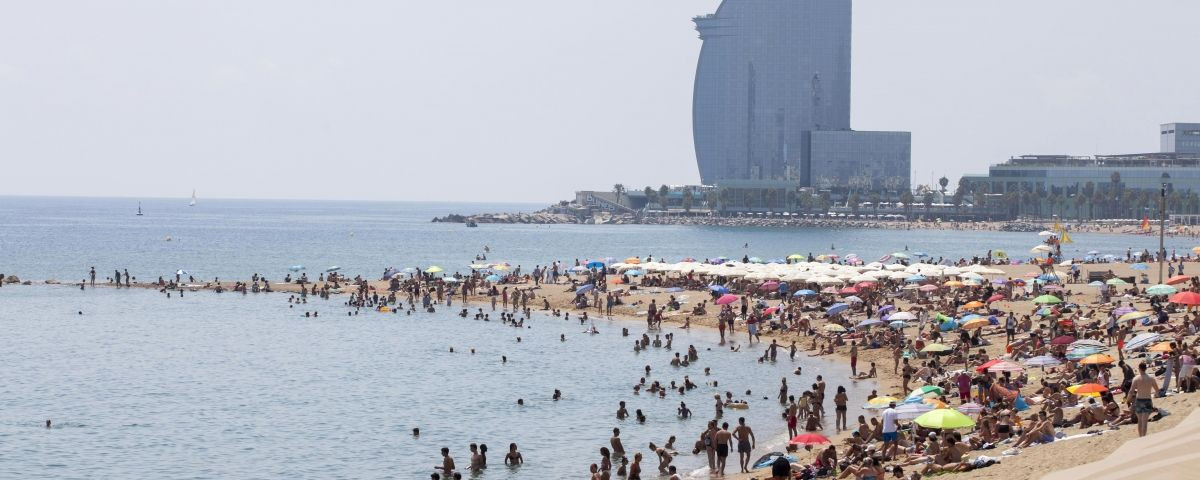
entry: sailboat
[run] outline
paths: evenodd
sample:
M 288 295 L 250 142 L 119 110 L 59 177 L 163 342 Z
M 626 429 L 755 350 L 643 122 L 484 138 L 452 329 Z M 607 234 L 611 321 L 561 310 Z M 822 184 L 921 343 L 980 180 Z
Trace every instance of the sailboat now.
M 197 191 L 193 190 L 191 200 L 188 206 L 195 206 L 197 202 L 196 196 L 196 192 Z
M 141 202 L 139 200 L 138 209 L 136 215 L 137 216 L 143 216 L 143 214 L 141 206 Z

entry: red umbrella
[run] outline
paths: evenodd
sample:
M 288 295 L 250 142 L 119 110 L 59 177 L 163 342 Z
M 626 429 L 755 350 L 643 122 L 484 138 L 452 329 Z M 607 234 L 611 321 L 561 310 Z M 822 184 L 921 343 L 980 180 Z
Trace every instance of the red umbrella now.
M 831 443 L 829 439 L 822 435 L 814 433 L 807 433 L 798 435 L 790 440 L 788 444 L 799 445 L 810 445 L 827 444 Z
M 1200 305 L 1200 293 L 1188 291 L 1180 292 L 1169 297 L 1169 302 L 1185 305 Z
M 1177 276 L 1170 277 L 1165 283 L 1169 285 L 1173 285 L 1187 282 L 1191 280 L 1191 276 L 1181 275 L 1175 275 Z
M 729 294 L 724 294 L 715 301 L 715 304 L 720 305 L 724 305 L 733 303 L 738 301 L 741 299 L 737 295 Z
M 769 281 L 760 285 L 759 289 L 764 291 L 777 289 L 779 287 L 779 283 L 775 281 Z
M 993 359 L 983 364 L 976 368 L 976 371 L 980 373 L 996 364 L 1000 363 L 1003 359 Z
M 861 289 L 868 289 L 874 287 L 874 282 L 870 282 L 864 281 L 865 282 L 860 282 L 855 285 L 856 288 Z
M 841 289 L 837 292 L 840 294 L 847 295 L 852 295 L 858 293 L 858 290 L 854 287 L 846 287 Z
M 1051 342 L 1052 345 L 1069 345 L 1075 341 L 1075 337 L 1068 335 L 1063 335 L 1053 339 Z
M 1004 296 L 1001 294 L 995 294 L 993 295 L 987 299 L 987 303 L 990 303 L 998 301 L 1003 300 Z
M 767 308 L 763 312 L 764 314 L 769 315 L 773 314 L 774 313 L 779 310 L 779 307 L 775 306 Z

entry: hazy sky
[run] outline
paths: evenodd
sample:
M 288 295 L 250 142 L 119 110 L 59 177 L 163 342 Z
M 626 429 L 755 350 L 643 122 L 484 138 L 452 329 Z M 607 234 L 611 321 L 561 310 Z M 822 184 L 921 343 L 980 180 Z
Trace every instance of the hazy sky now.
M 619 181 L 630 187 L 698 182 L 691 132 L 691 92 L 699 47 L 691 16 L 715 11 L 718 0 L 309 1 L 109 0 L 101 2 L 3 0 L 0 35 L 0 194 L 187 197 L 194 187 L 201 197 L 549 201 L 568 198 L 575 189 L 608 189 Z M 852 126 L 857 130 L 912 130 L 914 183 L 928 183 L 931 177 L 985 171 L 988 164 L 1022 153 L 1120 153 L 1157 151 L 1159 122 L 1200 121 L 1200 2 L 1189 0 L 1013 0 L 1002 2 L 947 0 L 856 0 L 854 10 Z

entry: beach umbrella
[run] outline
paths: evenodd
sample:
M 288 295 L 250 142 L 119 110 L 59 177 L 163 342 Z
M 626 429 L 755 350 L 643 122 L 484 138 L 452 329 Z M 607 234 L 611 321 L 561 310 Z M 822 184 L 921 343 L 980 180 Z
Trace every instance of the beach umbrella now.
M 962 309 L 969 310 L 980 308 L 985 306 L 984 302 L 976 301 L 971 301 L 961 307 Z
M 833 287 L 827 287 L 823 289 L 822 289 L 820 293 L 829 294 L 837 294 L 839 290 Z
M 919 417 L 928 412 L 934 410 L 933 406 L 919 401 L 915 403 L 905 403 L 896 407 L 895 410 L 899 419 L 904 420 L 911 420 Z
M 1037 245 L 1030 250 L 1030 252 L 1035 254 L 1042 253 L 1047 253 L 1052 251 L 1052 248 L 1046 245 Z
M 1003 250 L 995 250 L 993 251 L 993 255 L 994 257 L 1003 259 L 1008 257 L 1008 254 Z
M 889 316 L 889 320 L 895 321 L 899 320 L 904 321 L 912 321 L 917 319 L 916 316 L 909 312 L 898 312 Z
M 1192 248 L 1193 253 L 1195 253 L 1200 254 L 1200 246 L 1198 246 Z
M 595 285 L 590 283 L 581 286 L 576 289 L 575 293 L 578 295 L 586 293 L 590 291 L 595 288 Z
M 762 258 L 757 257 L 751 257 L 748 259 L 749 263 L 757 264 L 761 264 L 765 262 L 761 259 Z
M 1151 316 L 1155 312 L 1149 311 L 1134 311 L 1120 316 L 1117 320 L 1124 322 L 1124 321 L 1137 320 Z
M 643 270 L 633 269 L 635 270 L 631 270 L 624 272 L 626 275 L 633 276 L 640 276 L 644 274 Z
M 900 329 L 907 328 L 908 324 L 905 322 L 901 320 L 896 320 L 889 323 L 889 327 L 893 328 L 894 329 Z
M 975 415 L 981 412 L 984 408 L 983 406 L 974 402 L 971 402 L 957 407 L 955 409 L 964 414 L 969 415 Z
M 845 327 L 837 324 L 830 323 L 823 326 L 823 329 L 828 332 L 838 333 L 847 331 Z
M 934 409 L 919 416 L 914 419 L 914 423 L 926 428 L 935 429 L 949 429 L 970 428 L 976 424 L 973 420 L 957 410 L 949 409 Z
M 425 273 L 439 273 L 444 271 L 444 269 L 438 266 L 432 266 L 425 269 Z
M 1024 362 L 1026 366 L 1036 367 L 1057 366 L 1062 364 L 1062 362 L 1056 358 L 1048 355 L 1042 355 L 1044 356 L 1031 357 Z
M 1082 340 L 1078 340 L 1070 344 L 1070 348 L 1076 349 L 1087 348 L 1098 349 L 1102 351 L 1108 349 L 1108 346 L 1101 342 L 1095 340 L 1087 339 Z
M 823 435 L 815 433 L 807 433 L 798 435 L 789 440 L 789 444 L 794 445 L 802 445 L 807 446 L 811 445 L 828 444 L 832 442 Z
M 1171 303 L 1191 306 L 1196 305 L 1200 305 L 1200 293 L 1186 291 L 1175 294 L 1168 298 Z
M 1166 278 L 1166 282 L 1162 283 L 1171 284 L 1175 284 L 1186 283 L 1192 281 L 1192 277 L 1185 275 L 1177 275 L 1173 277 Z
M 890 311 L 894 309 L 894 305 L 889 304 L 881 307 L 878 309 L 878 313 L 882 314 Z
M 890 403 L 900 403 L 900 399 L 890 396 L 881 396 L 870 400 L 862 407 L 865 409 L 882 409 L 887 408 Z
M 287 268 L 291 271 L 296 272 L 303 270 L 305 270 L 305 266 L 301 265 L 294 265 Z
M 797 297 L 804 296 L 812 296 L 817 294 L 818 293 L 814 291 L 809 289 L 804 289 L 796 291 L 796 292 L 792 295 Z
M 938 290 L 939 287 L 935 285 L 923 285 L 917 288 L 920 291 L 928 293 L 928 292 L 932 292 Z
M 1171 346 L 1171 342 L 1161 342 L 1147 349 L 1148 352 L 1167 353 L 1171 352 L 1174 350 Z
M 1096 383 L 1088 383 L 1084 384 L 1074 385 L 1067 388 L 1067 391 L 1075 395 L 1084 396 L 1090 396 L 1094 397 L 1108 391 L 1108 388 Z
M 1115 278 L 1108 279 L 1105 283 L 1112 286 L 1128 285 L 1128 283 L 1123 280 L 1119 278 Z
M 569 267 L 568 271 L 577 273 L 581 273 L 589 270 L 584 266 L 574 266 L 570 268 Z
M 334 265 L 336 266 L 331 266 L 328 268 L 326 270 L 327 273 L 337 271 L 341 269 L 341 268 L 342 267 Z
M 901 252 L 896 252 L 891 254 L 891 257 L 901 259 L 909 259 L 910 257 L 909 255 Z
M 605 267 L 605 263 L 600 261 L 591 261 L 586 264 L 586 267 L 589 269 L 597 268 L 601 269 Z
M 932 394 L 936 396 L 942 395 L 946 392 L 941 387 L 934 385 L 926 385 L 913 390 L 908 396 L 909 399 L 916 397 L 923 397 L 927 395 Z
M 766 281 L 757 288 L 762 291 L 772 291 L 777 290 L 780 284 L 776 281 Z
M 1170 295 L 1176 293 L 1178 290 L 1174 287 L 1169 285 L 1163 284 L 1159 284 L 1147 288 L 1146 293 L 1153 295 Z
M 779 310 L 779 306 L 773 306 L 763 310 L 763 314 L 767 315 L 771 315 L 778 311 Z
M 1007 360 L 1003 360 L 989 367 L 989 372 L 1011 372 L 1016 373 L 1024 371 L 1026 369 L 1020 365 Z
M 692 257 L 686 257 L 682 259 L 679 261 L 682 263 L 692 263 L 696 262 L 696 259 Z
M 884 322 L 878 319 L 872 319 L 868 318 L 859 323 L 854 326 L 857 328 L 864 328 L 883 324 Z
M 1032 300 L 1037 304 L 1058 304 L 1063 303 L 1061 299 L 1055 296 L 1051 295 L 1042 295 Z
M 913 255 L 922 258 L 928 257 L 931 256 L 927 253 L 922 251 L 918 251 L 913 253 Z
M 461 279 L 453 277 L 446 277 L 441 279 L 443 282 L 448 283 L 457 283 L 462 281 Z
M 995 294 L 993 295 L 987 299 L 987 303 L 992 303 L 998 301 L 1004 300 L 1004 296 L 1001 294 Z
M 843 301 L 853 304 L 858 304 L 863 303 L 863 300 L 859 297 L 851 295 L 843 299 L 845 300 Z
M 960 327 L 966 330 L 972 330 L 981 328 L 990 324 L 990 322 L 985 318 L 976 318 L 963 323 Z
M 850 286 L 852 287 L 845 287 L 841 289 L 838 290 L 838 293 L 844 295 L 853 295 L 857 293 L 858 293 L 858 289 L 854 287 Z
M 914 274 L 905 278 L 905 281 L 911 283 L 915 283 L 922 282 L 928 279 L 923 275 L 918 274 Z
M 720 285 L 711 285 L 709 288 L 710 291 L 716 292 L 720 294 L 724 294 L 729 292 L 728 288 L 724 286 Z
M 1055 285 L 1049 285 L 1043 288 L 1044 291 L 1053 292 L 1060 292 L 1064 290 L 1062 287 Z
M 786 257 L 787 260 L 798 261 L 802 261 L 806 259 L 807 257 L 803 255 L 797 254 L 792 254 Z
M 952 348 L 946 345 L 938 343 L 931 343 L 922 349 L 921 351 L 927 353 L 941 353 L 948 352 L 952 350 Z
M 1115 359 L 1109 355 L 1097 353 L 1089 355 L 1078 362 L 1081 364 L 1110 364 L 1115 362 Z
M 623 261 L 623 263 L 630 264 L 641 264 L 642 262 L 639 258 L 635 257 L 629 257 Z
M 964 283 L 963 282 L 951 280 L 951 281 L 944 282 L 943 286 L 950 287 L 960 287 L 964 285 Z
M 1075 341 L 1075 337 L 1070 335 L 1063 335 L 1055 338 L 1051 342 L 1052 345 L 1068 345 Z
M 1130 268 L 1134 270 L 1148 270 L 1149 266 L 1143 263 L 1136 263 L 1130 266 Z
M 1124 348 L 1125 351 L 1134 351 L 1143 348 L 1152 343 L 1156 342 L 1162 338 L 1161 334 L 1153 332 L 1148 332 L 1137 335 L 1125 343 Z
M 717 305 L 724 305 L 731 304 L 740 300 L 741 299 L 737 295 L 729 294 L 725 294 L 720 297 L 714 302 Z
M 1056 234 L 1050 231 L 1042 231 L 1037 234 L 1040 236 L 1045 237 L 1049 237 L 1056 236 Z
M 494 283 L 500 281 L 501 277 L 496 274 L 492 274 L 485 277 L 486 281 Z
M 849 305 L 845 303 L 835 303 L 826 309 L 826 313 L 829 315 L 837 314 L 848 309 Z
M 1095 287 L 1104 287 L 1106 283 L 1097 280 L 1092 282 L 1088 284 L 1088 286 Z

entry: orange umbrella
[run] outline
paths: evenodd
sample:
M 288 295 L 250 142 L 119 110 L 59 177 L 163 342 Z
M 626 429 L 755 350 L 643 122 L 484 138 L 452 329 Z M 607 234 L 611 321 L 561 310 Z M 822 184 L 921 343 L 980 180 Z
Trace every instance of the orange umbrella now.
M 625 259 L 623 263 L 630 264 L 640 264 L 641 262 L 640 258 L 635 257 L 632 257 Z
M 1188 291 L 1183 291 L 1169 297 L 1170 302 L 1188 306 L 1200 305 L 1200 293 Z
M 1170 342 L 1161 342 L 1149 348 L 1147 351 L 1154 352 L 1167 353 L 1173 351 L 1173 349 Z
M 1178 275 L 1171 277 L 1163 283 L 1170 285 L 1173 285 L 1183 283 L 1190 281 L 1191 277 L 1186 275 Z
M 1072 386 L 1067 389 L 1072 394 L 1084 396 L 1099 396 L 1099 394 L 1108 391 L 1107 387 L 1094 383 L 1089 383 L 1087 384 L 1083 384 Z
M 1094 354 L 1086 357 L 1080 360 L 1080 364 L 1109 364 L 1114 362 L 1116 360 L 1114 358 L 1108 355 L 1104 354 Z
M 960 307 L 965 310 L 970 310 L 980 308 L 986 305 L 982 302 L 978 301 L 972 301 Z

